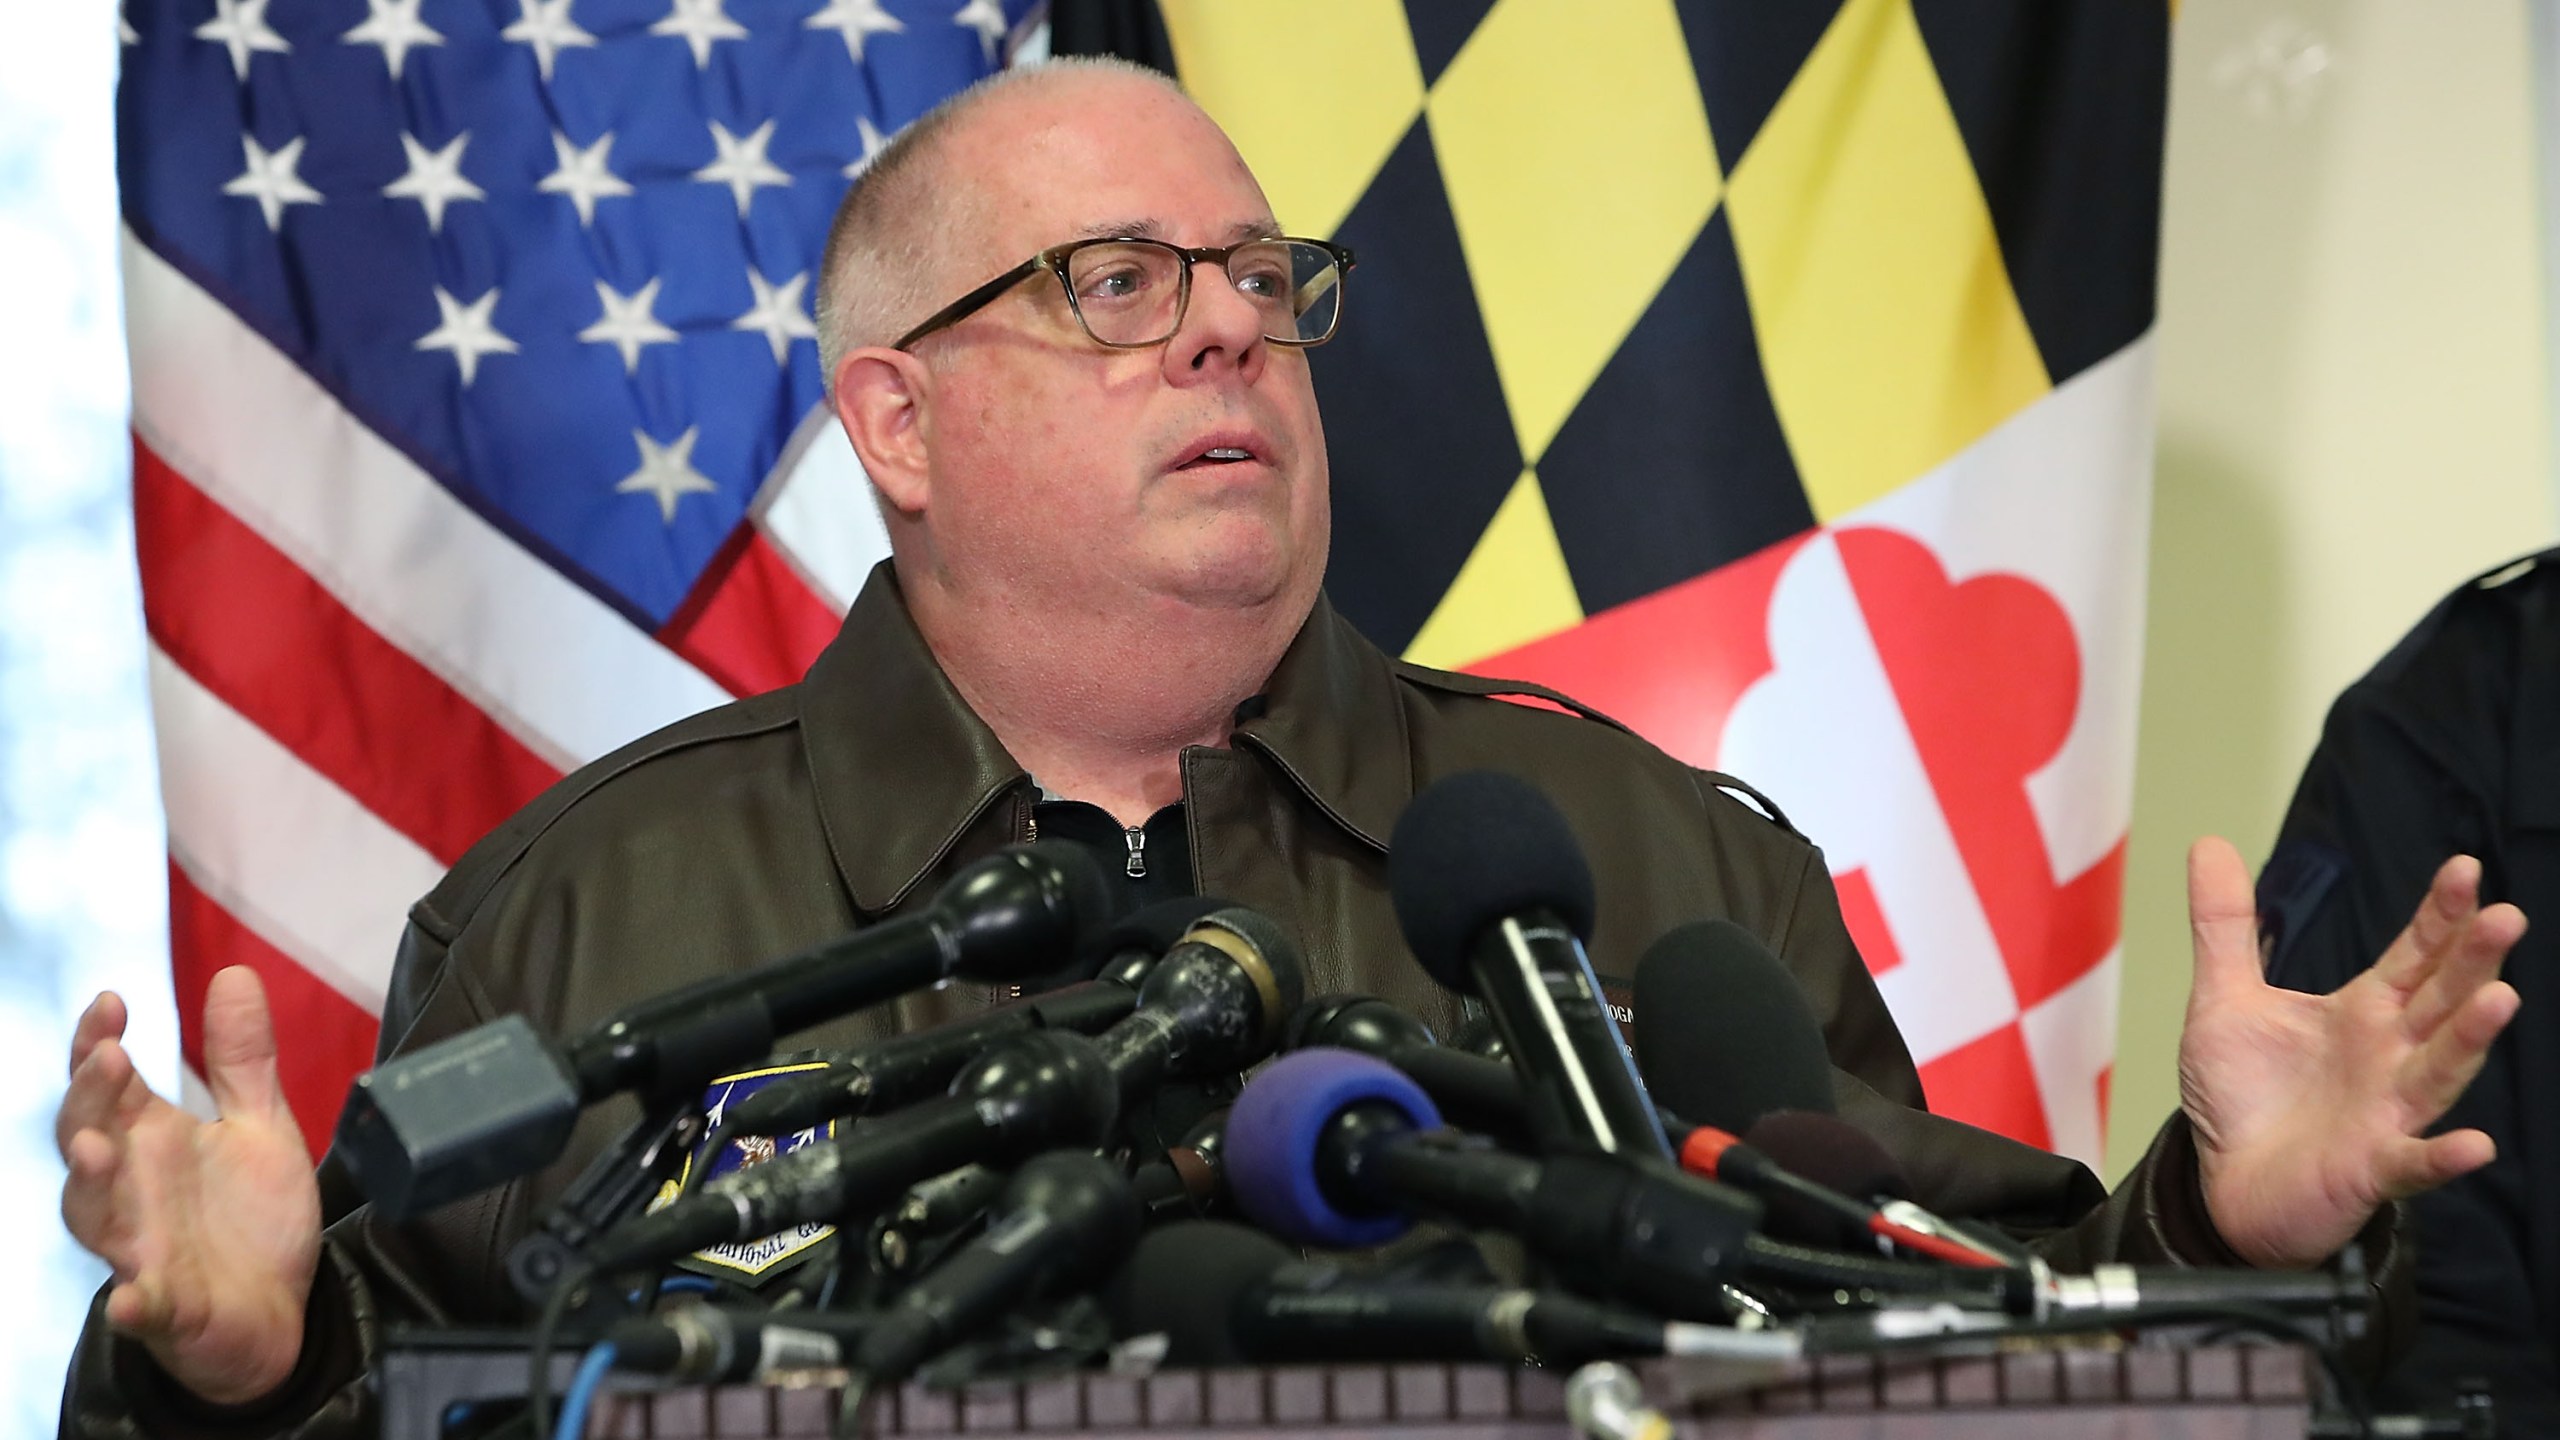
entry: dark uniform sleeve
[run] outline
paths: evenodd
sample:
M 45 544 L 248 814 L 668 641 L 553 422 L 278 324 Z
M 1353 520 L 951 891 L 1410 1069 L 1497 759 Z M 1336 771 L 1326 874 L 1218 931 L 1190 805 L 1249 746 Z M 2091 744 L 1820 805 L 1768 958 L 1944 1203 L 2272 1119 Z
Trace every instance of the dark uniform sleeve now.
M 2514 1433 L 2560 1433 L 2560 1368 L 2555 1368 L 2560 1232 L 2548 1199 L 2553 1137 L 2530 1119 L 2525 1096 L 2541 1093 L 2540 1115 L 2553 1116 L 2560 1060 L 2548 993 L 2560 896 L 2560 573 L 2548 558 L 2535 571 L 2456 592 L 2334 705 L 2260 881 L 2258 903 L 2273 982 L 2319 994 L 2346 985 L 2381 955 L 2407 922 L 2446 857 L 2465 852 L 2483 861 L 2483 901 L 2514 900 L 2542 923 L 2510 957 L 2506 973 L 2526 1002 L 2473 1083 L 2438 1128 L 2479 1127 L 2498 1144 L 2497 1162 L 2412 1201 L 2420 1317 L 2413 1344 L 2388 1377 L 2384 1397 L 2398 1404 L 2445 1404 L 2464 1380 L 2488 1381 Z

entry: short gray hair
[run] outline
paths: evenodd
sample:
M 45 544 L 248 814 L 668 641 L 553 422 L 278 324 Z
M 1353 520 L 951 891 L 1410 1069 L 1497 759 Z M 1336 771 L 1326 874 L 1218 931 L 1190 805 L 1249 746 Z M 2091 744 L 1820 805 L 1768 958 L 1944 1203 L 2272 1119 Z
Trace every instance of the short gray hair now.
M 832 395 L 837 368 L 849 350 L 890 343 L 926 316 L 929 307 L 949 299 L 931 294 L 935 258 L 950 251 L 970 216 L 963 185 L 945 183 L 937 157 L 948 137 L 993 98 L 1022 87 L 1077 75 L 1122 74 L 1140 77 L 1181 94 L 1179 85 L 1159 72 L 1115 56 L 1076 56 L 995 72 L 948 98 L 898 132 L 877 151 L 839 205 L 820 260 L 816 314 L 817 338 L 826 387 Z

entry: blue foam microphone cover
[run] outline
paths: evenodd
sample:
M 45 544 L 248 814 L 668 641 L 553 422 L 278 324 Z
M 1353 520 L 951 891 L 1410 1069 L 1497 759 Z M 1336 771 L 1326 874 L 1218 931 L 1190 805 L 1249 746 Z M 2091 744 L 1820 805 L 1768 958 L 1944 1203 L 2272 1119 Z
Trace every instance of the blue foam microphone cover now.
M 1410 1228 L 1411 1220 L 1402 1214 L 1369 1215 L 1346 1212 L 1324 1193 L 1318 1170 L 1320 1143 L 1329 1124 L 1346 1110 L 1363 1103 L 1382 1102 L 1400 1110 L 1416 1130 L 1435 1130 L 1443 1124 L 1438 1110 L 1420 1087 L 1388 1063 L 1351 1051 L 1318 1047 L 1282 1055 L 1254 1075 L 1232 1107 L 1225 1132 L 1225 1164 L 1229 1190 L 1238 1206 L 1259 1225 L 1295 1243 L 1333 1248 L 1362 1248 L 1389 1243 Z

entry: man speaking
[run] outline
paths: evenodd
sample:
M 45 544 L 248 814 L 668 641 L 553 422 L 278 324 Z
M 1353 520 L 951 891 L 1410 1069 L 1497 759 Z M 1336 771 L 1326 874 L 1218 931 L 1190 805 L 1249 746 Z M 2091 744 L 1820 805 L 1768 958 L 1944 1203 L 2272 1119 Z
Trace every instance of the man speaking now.
M 2421 1138 L 2467 1082 L 2516 1001 L 2495 973 L 2523 917 L 2475 904 L 2476 865 L 2449 861 L 2409 926 L 2365 977 L 2327 998 L 2270 990 L 2259 977 L 2248 876 L 2229 845 L 2201 842 L 2189 862 L 2197 982 L 2180 1053 L 2184 1106 L 2111 1198 L 2078 1165 L 1924 1114 L 1914 1068 L 1848 937 L 1818 851 L 1695 772 L 1603 721 L 1491 699 L 1508 686 L 1393 663 L 1324 603 L 1329 469 L 1305 352 L 1344 322 L 1347 255 L 1285 234 L 1226 136 L 1166 80 L 1118 65 L 1081 61 L 1003 75 L 952 101 L 887 146 L 847 202 L 828 247 L 820 326 L 835 408 L 879 495 L 893 550 L 803 684 L 696 716 L 574 773 L 480 844 L 413 911 L 383 1019 L 385 1053 L 411 1050 L 510 1012 L 557 1033 L 709 972 L 740 968 L 918 905 L 956 868 L 1045 827 L 1125 840 L 1129 873 L 1252 905 L 1296 934 L 1315 990 L 1367 990 L 1448 1027 L 1451 1006 L 1404 953 L 1385 891 L 1385 840 L 1405 802 L 1440 775 L 1484 767 L 1519 773 L 1557 801 L 1593 858 L 1601 905 L 1593 958 L 1622 974 L 1653 936 L 1700 917 L 1732 918 L 1788 963 L 1820 1017 L 1843 1113 L 1891 1150 L 1931 1209 L 1996 1219 L 2064 1267 L 2111 1259 L 2308 1267 L 2357 1242 L 2394 1273 L 2387 1204 L 2488 1160 L 2476 1131 Z M 205 1061 L 222 1119 L 202 1125 L 145 1087 L 120 1044 L 124 1006 L 104 995 L 79 1022 L 57 1135 L 70 1170 L 62 1206 L 73 1233 L 115 1269 L 74 1362 L 64 1428 L 78 1434 L 354 1434 L 373 1425 L 364 1384 L 386 1320 L 519 1320 L 504 1253 L 631 1112 L 600 1108 L 543 1174 L 398 1226 L 350 1203 L 333 1164 L 315 1179 L 275 1084 L 273 1036 L 253 977 L 219 975 L 207 1003 Z M 959 1014 L 984 998 L 944 990 L 818 1032 L 834 1045 Z

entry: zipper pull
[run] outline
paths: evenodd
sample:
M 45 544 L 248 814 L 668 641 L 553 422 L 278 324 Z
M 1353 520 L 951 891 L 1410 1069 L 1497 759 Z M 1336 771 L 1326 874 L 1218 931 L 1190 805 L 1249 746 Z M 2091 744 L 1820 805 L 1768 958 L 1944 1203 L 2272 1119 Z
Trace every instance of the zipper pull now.
M 1142 827 L 1127 827 L 1123 836 L 1127 846 L 1126 875 L 1132 879 L 1143 879 L 1147 874 L 1145 857 L 1146 835 Z

